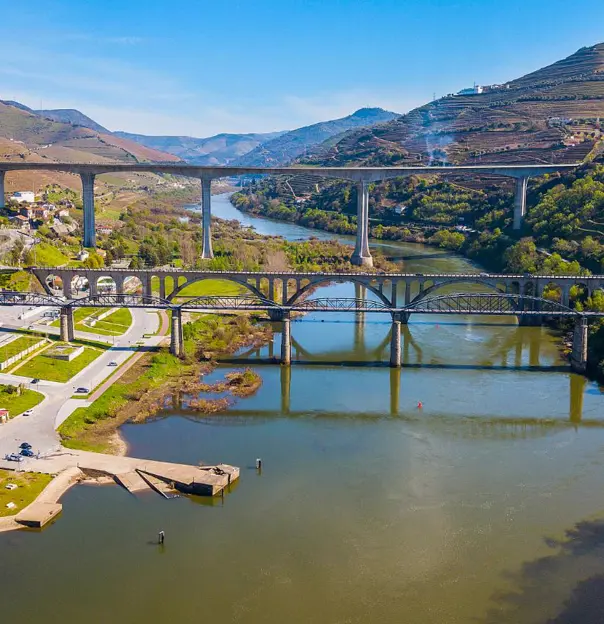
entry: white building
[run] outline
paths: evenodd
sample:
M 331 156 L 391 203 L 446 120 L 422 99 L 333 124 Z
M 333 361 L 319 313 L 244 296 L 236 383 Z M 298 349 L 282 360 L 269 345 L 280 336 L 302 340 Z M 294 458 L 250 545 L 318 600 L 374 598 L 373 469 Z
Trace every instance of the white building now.
M 35 193 L 32 191 L 17 191 L 9 198 L 15 201 L 29 203 L 35 203 Z

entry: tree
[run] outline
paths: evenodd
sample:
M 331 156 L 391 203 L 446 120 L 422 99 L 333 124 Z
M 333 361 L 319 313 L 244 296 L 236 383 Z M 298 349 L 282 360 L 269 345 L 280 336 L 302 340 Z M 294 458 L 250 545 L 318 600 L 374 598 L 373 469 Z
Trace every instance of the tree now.
M 505 251 L 504 258 L 507 272 L 512 273 L 533 273 L 537 271 L 539 258 L 536 246 L 532 238 L 523 238 L 517 243 Z

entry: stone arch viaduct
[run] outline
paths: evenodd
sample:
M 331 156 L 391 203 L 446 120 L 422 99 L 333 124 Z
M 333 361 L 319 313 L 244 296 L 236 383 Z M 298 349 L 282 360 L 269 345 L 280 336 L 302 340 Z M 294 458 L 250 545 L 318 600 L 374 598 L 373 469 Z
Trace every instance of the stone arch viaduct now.
M 576 371 L 585 369 L 587 349 L 587 317 L 604 315 L 592 312 L 580 313 L 570 308 L 570 289 L 579 284 L 588 295 L 599 289 L 604 289 L 604 275 L 587 276 L 480 274 L 332 273 L 194 271 L 174 269 L 102 269 L 35 267 L 30 269 L 48 294 L 62 309 L 62 334 L 68 339 L 73 336 L 73 307 L 89 305 L 164 308 L 172 310 L 172 352 L 179 355 L 182 351 L 182 309 L 191 309 L 222 312 L 232 310 L 266 311 L 272 320 L 283 322 L 281 361 L 289 365 L 291 357 L 290 316 L 295 312 L 330 311 L 385 312 L 392 315 L 391 366 L 401 366 L 400 339 L 401 323 L 406 323 L 412 313 L 445 314 L 511 314 L 519 317 L 521 323 L 540 322 L 543 317 L 556 316 L 573 318 L 576 323 L 572 362 Z M 231 281 L 249 292 L 247 296 L 182 296 L 186 287 L 207 279 Z M 308 300 L 308 296 L 315 288 L 335 282 L 351 282 L 357 286 L 357 293 L 366 289 L 375 295 L 376 300 L 333 298 Z M 560 294 L 559 302 L 542 298 L 547 285 L 558 287 Z M 15 305 L 21 296 L 17 293 L 0 293 L 0 304 Z M 139 285 L 137 291 L 126 286 L 133 277 Z M 469 284 L 481 289 L 479 293 L 466 292 Z M 86 296 L 82 295 L 82 284 L 86 284 Z M 32 300 L 31 305 L 43 305 Z

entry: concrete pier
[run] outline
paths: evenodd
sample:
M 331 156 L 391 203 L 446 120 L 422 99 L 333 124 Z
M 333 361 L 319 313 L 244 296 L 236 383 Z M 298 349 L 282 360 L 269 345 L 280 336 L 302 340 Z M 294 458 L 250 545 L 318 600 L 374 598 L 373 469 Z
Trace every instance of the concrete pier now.
M 82 185 L 83 213 L 83 246 L 90 248 L 96 247 L 95 212 L 94 205 L 94 188 L 95 174 L 87 172 L 80 174 Z
M 514 204 L 513 227 L 514 230 L 520 230 L 522 226 L 523 221 L 526 211 L 526 195 L 528 179 L 530 179 L 527 176 L 523 176 L 516 179 L 516 191 Z
M 0 208 L 4 208 L 6 204 L 5 203 L 5 171 L 0 171 Z
M 401 365 L 401 324 L 400 320 L 393 320 L 392 324 L 391 335 L 390 367 L 399 368 Z
M 587 365 L 588 330 L 588 323 L 587 318 L 582 317 L 576 321 L 573 336 L 573 341 L 570 362 L 572 370 L 578 373 L 585 373 Z
M 281 352 L 281 364 L 284 365 L 289 366 L 291 362 L 291 322 L 289 318 L 285 317 L 282 322 L 282 329 Z
M 178 308 L 173 308 L 171 311 L 171 332 L 170 353 L 180 358 L 184 353 L 184 344 L 182 326 L 182 311 Z
M 201 259 L 211 259 L 214 257 L 212 248 L 211 225 L 211 178 L 203 177 L 201 179 L 201 192 L 202 214 L 202 250 Z
M 369 197 L 368 182 L 364 180 L 357 183 L 357 228 L 355 248 L 351 258 L 352 265 L 373 267 L 373 260 L 369 250 L 368 236 L 369 232 L 369 226 L 368 222 L 369 212 Z
M 64 342 L 70 342 L 74 340 L 74 314 L 72 306 L 63 306 L 60 310 L 60 339 Z

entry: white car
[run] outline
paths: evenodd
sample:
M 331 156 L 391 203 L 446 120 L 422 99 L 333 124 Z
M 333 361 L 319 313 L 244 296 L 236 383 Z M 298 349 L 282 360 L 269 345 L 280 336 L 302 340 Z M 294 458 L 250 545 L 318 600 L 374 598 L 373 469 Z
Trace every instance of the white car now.
M 25 416 L 31 416 L 33 414 L 33 410 L 31 409 L 27 410 L 22 414 Z
M 118 365 L 116 361 L 112 361 L 108 363 L 108 366 L 111 367 L 116 367 Z

